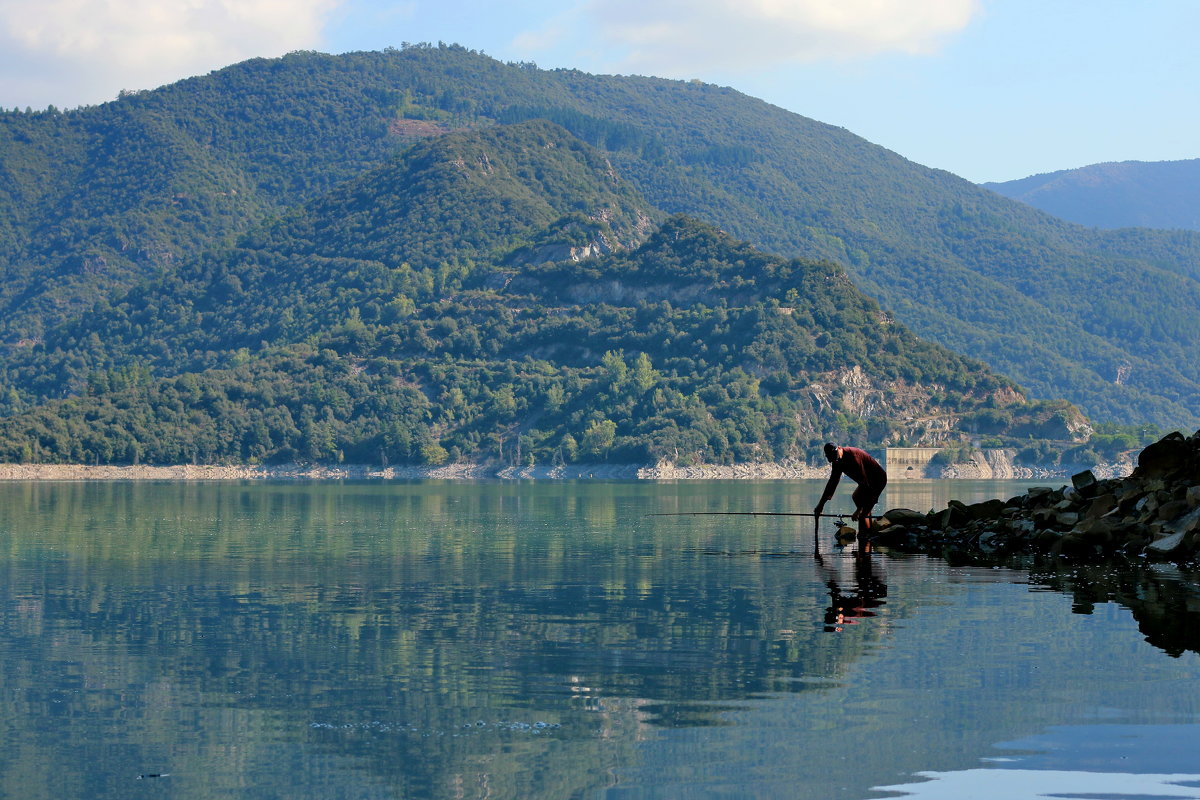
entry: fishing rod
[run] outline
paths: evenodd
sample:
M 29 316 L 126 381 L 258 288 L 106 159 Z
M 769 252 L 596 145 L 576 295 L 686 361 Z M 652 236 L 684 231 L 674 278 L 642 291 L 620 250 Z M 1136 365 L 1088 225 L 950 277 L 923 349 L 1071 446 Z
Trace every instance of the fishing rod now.
M 698 515 L 725 516 L 788 516 L 818 518 L 830 518 L 845 519 L 850 514 L 817 514 L 809 512 L 757 512 L 753 511 L 743 512 L 696 511 L 688 512 L 669 512 L 649 513 L 644 516 L 694 516 Z
M 852 515 L 847 513 L 819 514 L 808 512 L 735 512 L 705 511 L 692 511 L 688 512 L 659 512 L 646 514 L 647 517 L 656 516 L 757 516 L 780 517 L 806 517 L 814 519 L 813 539 L 814 543 L 814 557 L 820 558 L 820 536 L 817 528 L 821 518 L 835 519 L 840 530 L 844 525 L 846 518 Z M 875 537 L 865 541 L 869 544 Z
M 753 516 L 776 517 L 806 517 L 814 519 L 814 529 L 813 533 L 814 547 L 814 556 L 820 558 L 820 536 L 817 528 L 821 518 L 835 519 L 839 527 L 845 525 L 845 519 L 850 515 L 845 513 L 823 514 L 808 512 L 730 512 L 708 511 L 692 511 L 688 512 L 661 512 L 645 514 L 646 517 L 655 516 Z

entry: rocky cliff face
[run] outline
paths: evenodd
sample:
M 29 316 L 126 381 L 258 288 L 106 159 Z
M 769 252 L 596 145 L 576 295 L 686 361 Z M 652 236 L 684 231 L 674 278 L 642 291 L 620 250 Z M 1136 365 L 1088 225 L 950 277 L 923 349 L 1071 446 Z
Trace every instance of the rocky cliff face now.
M 1021 474 L 1024 470 L 1015 466 L 1013 462 L 1014 451 L 1010 449 L 988 449 L 986 450 L 974 450 L 969 461 L 957 464 L 953 464 L 943 468 L 939 477 L 949 479 L 1012 479 L 1020 477 L 1032 477 Z
M 515 267 L 562 262 L 578 262 L 588 258 L 603 256 L 617 251 L 634 249 L 644 242 L 655 228 L 655 220 L 647 213 L 636 209 L 625 213 L 616 213 L 612 208 L 602 207 L 585 218 L 563 218 L 552 225 L 541 235 L 547 241 L 516 249 L 505 261 L 505 267 Z
M 1104 464 L 1042 465 L 1018 464 L 1014 462 L 1015 450 L 1009 448 L 974 450 L 969 461 L 947 465 L 924 476 L 930 478 L 976 480 L 1029 479 L 1065 479 L 1082 470 L 1090 470 L 1097 478 L 1106 479 L 1129 476 L 1135 467 L 1132 461 L 1118 460 Z

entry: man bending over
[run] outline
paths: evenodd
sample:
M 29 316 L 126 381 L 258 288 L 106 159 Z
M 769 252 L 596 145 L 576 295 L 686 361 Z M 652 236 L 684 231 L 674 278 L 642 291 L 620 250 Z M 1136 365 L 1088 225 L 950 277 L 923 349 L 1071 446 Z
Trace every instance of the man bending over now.
M 824 446 L 824 453 L 831 465 L 831 474 L 819 502 L 813 512 L 820 516 L 826 503 L 835 492 L 843 473 L 858 484 L 851 496 L 856 508 L 851 518 L 859 522 L 859 535 L 863 535 L 871 528 L 871 513 L 887 483 L 887 473 L 877 460 L 863 450 L 853 447 L 841 447 L 828 442 Z

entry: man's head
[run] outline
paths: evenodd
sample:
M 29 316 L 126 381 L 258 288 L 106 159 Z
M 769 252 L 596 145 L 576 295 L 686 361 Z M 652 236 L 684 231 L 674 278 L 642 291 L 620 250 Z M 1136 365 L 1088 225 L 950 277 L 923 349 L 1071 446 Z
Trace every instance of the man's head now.
M 841 448 L 833 444 L 826 442 L 823 447 L 824 453 L 828 461 L 832 463 L 841 457 Z

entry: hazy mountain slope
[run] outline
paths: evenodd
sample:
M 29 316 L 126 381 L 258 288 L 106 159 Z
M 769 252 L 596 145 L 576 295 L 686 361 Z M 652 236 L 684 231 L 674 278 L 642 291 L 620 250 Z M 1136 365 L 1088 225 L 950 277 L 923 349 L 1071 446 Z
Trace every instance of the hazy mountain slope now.
M 250 62 L 100 107 L 76 111 L 43 122 L 17 115 L 32 144 L 0 150 L 0 166 L 11 171 L 69 142 L 51 131 L 109 131 L 122 114 L 158 119 L 208 158 L 185 167 L 189 183 L 240 186 L 241 214 L 221 205 L 230 195 L 208 192 L 220 214 L 191 218 L 154 206 L 155 186 L 139 172 L 126 183 L 150 225 L 125 251 L 116 244 L 130 210 L 111 217 L 102 205 L 77 209 L 74 245 L 47 253 L 27 231 L 45 219 L 0 208 L 21 234 L 7 268 L 18 274 L 53 276 L 13 285 L 5 312 L 9 340 L 34 332 L 101 293 L 162 269 L 162 260 L 128 258 L 157 236 L 166 237 L 177 260 L 324 190 L 422 136 L 537 117 L 549 118 L 605 152 L 614 166 L 651 204 L 666 212 L 695 214 L 770 252 L 839 260 L 861 286 L 919 332 L 988 361 L 1043 397 L 1067 396 L 1098 417 L 1192 426 L 1200 423 L 1200 322 L 1188 310 L 1200 303 L 1192 240 L 1143 233 L 1136 241 L 1074 226 L 942 172 L 926 169 L 835 127 L 817 123 L 728 89 L 692 83 L 505 65 L 463 48 L 424 48 L 330 56 L 310 53 Z M 88 272 L 63 280 L 80 253 L 97 250 L 121 270 Z M 192 148 L 147 141 L 145 157 L 173 162 L 172 153 Z M 88 165 L 100 162 L 75 148 L 63 163 Z M 76 182 L 83 197 L 92 196 L 88 181 Z
M 1141 227 L 1200 231 L 1200 159 L 1178 161 L 1106 163 L 1036 175 L 1017 180 L 982 184 L 987 188 L 1067 220 L 1092 227 L 1105 228 Z

